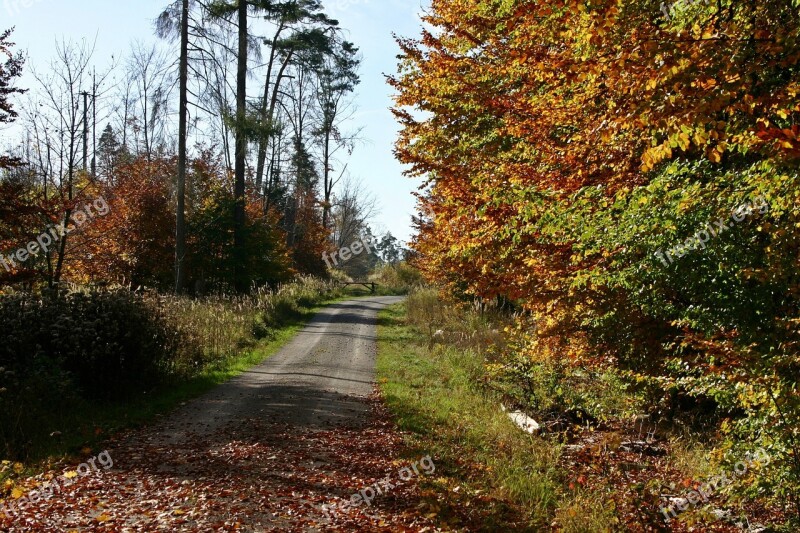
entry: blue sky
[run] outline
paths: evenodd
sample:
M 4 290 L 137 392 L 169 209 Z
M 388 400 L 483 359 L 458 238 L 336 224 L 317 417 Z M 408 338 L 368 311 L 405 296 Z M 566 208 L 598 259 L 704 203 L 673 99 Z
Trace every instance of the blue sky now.
M 379 202 L 379 211 L 373 222 L 378 231 L 391 231 L 398 239 L 407 240 L 410 236 L 410 218 L 414 211 L 414 199 L 411 195 L 419 183 L 402 176 L 402 167 L 393 158 L 392 147 L 397 131 L 397 126 L 389 110 L 391 103 L 391 89 L 386 85 L 384 75 L 395 72 L 398 49 L 391 32 L 404 36 L 417 36 L 422 24 L 417 16 L 426 0 L 322 0 L 329 15 L 337 19 L 363 54 L 362 82 L 357 95 L 358 111 L 353 120 L 353 129 L 363 127 L 364 143 L 358 147 L 349 164 L 350 173 L 361 180 Z M 16 27 L 13 38 L 20 50 L 26 50 L 29 56 L 27 68 L 34 67 L 43 71 L 53 55 L 55 40 L 63 38 L 76 40 L 85 39 L 97 42 L 96 63 L 103 66 L 113 56 L 124 56 L 134 40 L 148 42 L 156 39 L 153 34 L 153 21 L 169 0 L 79 0 L 0 0 L 0 30 L 12 26 Z M 7 132 L 0 132 L 0 147 L 13 143 Z M 24 87 L 35 86 L 27 74 L 20 83 Z

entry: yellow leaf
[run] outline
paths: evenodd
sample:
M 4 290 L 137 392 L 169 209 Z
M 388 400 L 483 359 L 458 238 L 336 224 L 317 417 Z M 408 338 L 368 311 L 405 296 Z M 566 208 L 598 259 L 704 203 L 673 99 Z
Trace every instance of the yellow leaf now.
M 20 474 L 22 473 L 24 469 L 24 465 L 22 463 L 16 462 L 18 463 L 14 463 L 13 467 L 14 471 L 18 474 Z
M 64 474 L 64 476 L 65 478 L 70 479 L 77 477 L 77 472 L 74 471 L 70 471 Z
M 708 140 L 708 137 L 705 131 L 699 131 L 695 133 L 695 137 L 694 138 L 695 142 L 698 146 L 702 146 L 706 144 Z
M 11 494 L 12 498 L 16 499 L 20 499 L 24 494 L 22 490 L 18 488 L 14 488 Z
M 98 516 L 96 520 L 99 522 L 106 522 L 111 520 L 111 517 L 108 515 L 104 513 L 99 516 Z

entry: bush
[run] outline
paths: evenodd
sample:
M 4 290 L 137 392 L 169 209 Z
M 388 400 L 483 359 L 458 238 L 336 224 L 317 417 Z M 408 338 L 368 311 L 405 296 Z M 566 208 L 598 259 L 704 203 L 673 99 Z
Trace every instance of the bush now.
M 135 391 L 154 388 L 170 372 L 170 364 L 183 342 L 168 320 L 152 302 L 123 290 L 71 290 L 38 294 L 16 292 L 0 295 L 0 323 L 4 324 L 0 337 L 0 374 L 3 378 L 0 390 L 0 439 L 6 457 L 24 458 L 33 443 L 46 442 L 54 428 L 63 428 L 71 413 L 78 412 L 86 400 L 120 400 Z
M 0 340 L 0 365 L 19 373 L 21 377 L 32 377 L 42 365 L 61 367 L 69 378 L 87 397 L 109 399 L 123 397 L 134 390 L 154 387 L 167 372 L 181 341 L 159 309 L 144 298 L 120 289 L 108 291 L 90 290 L 74 290 L 40 294 L 16 293 L 0 297 L 0 319 L 4 325 Z
M 55 427 L 60 427 L 68 412 L 80 405 L 81 400 L 75 388 L 71 375 L 62 369 L 56 361 L 44 356 L 40 356 L 29 361 L 24 370 L 0 365 L 0 453 L 5 457 L 17 460 L 25 458 L 31 442 L 45 442 Z
M 420 272 L 406 262 L 401 262 L 394 265 L 383 265 L 377 268 L 374 273 L 370 276 L 370 281 L 376 282 L 387 292 L 394 294 L 407 294 L 414 289 L 424 286 L 424 281 Z
M 255 304 L 258 311 L 260 320 L 266 328 L 279 327 L 288 321 L 297 318 L 300 313 L 300 308 L 311 308 L 322 303 L 327 300 L 342 294 L 340 287 L 333 281 L 327 281 L 312 277 L 302 277 L 293 283 L 282 285 L 275 291 L 263 289 L 255 294 Z

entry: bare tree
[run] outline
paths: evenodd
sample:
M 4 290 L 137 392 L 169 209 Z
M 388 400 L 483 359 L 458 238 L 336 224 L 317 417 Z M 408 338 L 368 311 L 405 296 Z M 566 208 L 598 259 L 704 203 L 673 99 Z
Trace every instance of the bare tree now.
M 132 124 L 137 152 L 151 159 L 156 149 L 164 147 L 169 107 L 169 65 L 165 56 L 156 46 L 146 47 L 140 43 L 134 43 L 128 62 L 129 79 L 133 88 L 133 115 L 135 119 Z
M 366 193 L 362 181 L 351 178 L 346 178 L 334 200 L 333 218 L 334 224 L 334 244 L 337 248 L 348 246 L 360 238 L 363 232 L 377 212 L 377 200 L 370 194 Z
M 157 33 L 163 37 L 168 37 L 174 33 L 173 22 L 176 12 L 179 19 L 178 31 L 180 46 L 180 52 L 178 73 L 179 85 L 178 161 L 176 191 L 176 232 L 175 255 L 175 293 L 180 295 L 183 291 L 185 280 L 184 262 L 186 253 L 186 183 L 188 156 L 187 138 L 188 134 L 189 46 L 190 0 L 179 0 L 164 11 L 157 22 Z
M 56 43 L 56 57 L 51 63 L 46 77 L 35 70 L 33 74 L 39 85 L 37 96 L 30 101 L 27 112 L 29 131 L 33 132 L 32 143 L 34 156 L 29 161 L 35 164 L 44 184 L 43 191 L 45 201 L 54 193 L 66 207 L 63 218 L 63 225 L 68 226 L 71 217 L 73 200 L 83 191 L 78 190 L 78 180 L 85 152 L 88 152 L 86 131 L 87 126 L 83 94 L 95 85 L 102 85 L 108 77 L 108 72 L 100 76 L 99 82 L 95 81 L 90 68 L 94 52 L 94 46 L 83 43 L 79 45 L 62 41 Z M 58 284 L 62 276 L 68 234 L 58 231 L 58 252 L 56 264 L 52 264 L 52 251 L 46 253 L 50 287 Z M 84 171 L 89 182 L 93 177 Z
M 176 242 L 175 265 L 176 277 L 175 292 L 179 295 L 183 290 L 185 274 L 183 266 L 186 252 L 186 232 L 185 209 L 186 180 L 188 152 L 187 144 L 188 128 L 188 66 L 189 60 L 188 56 L 189 36 L 189 0 L 182 0 L 181 13 L 180 38 L 179 97 L 179 138 L 176 225 Z

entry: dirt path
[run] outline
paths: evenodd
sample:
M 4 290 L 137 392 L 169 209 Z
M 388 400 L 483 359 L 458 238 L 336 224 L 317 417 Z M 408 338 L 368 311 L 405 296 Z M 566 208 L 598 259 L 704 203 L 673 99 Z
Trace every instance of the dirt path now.
M 73 485 L 61 487 L 52 498 L 29 505 L 13 519 L 0 521 L 0 530 L 27 531 L 432 531 L 414 478 L 433 474 L 418 468 L 409 476 L 412 459 L 399 460 L 400 438 L 392 429 L 385 412 L 373 395 L 377 310 L 401 299 L 390 297 L 371 297 L 326 307 L 288 346 L 262 364 L 195 401 L 185 405 L 154 426 L 119 437 L 106 446 L 115 466 L 72 478 Z M 378 482 L 372 503 L 340 508 L 344 500 Z M 62 479 L 64 471 L 48 474 Z
M 377 311 L 384 306 L 402 300 L 395 297 L 375 297 L 367 299 L 355 300 L 331 306 L 322 311 L 281 351 L 263 363 L 177 411 L 162 425 L 159 436 L 167 443 L 178 443 L 197 438 L 205 439 L 217 432 L 225 425 L 255 418 L 266 421 L 288 423 L 295 427 L 307 429 L 325 429 L 340 424 L 357 424 L 365 421 L 367 408 L 363 401 L 372 394 L 375 377 L 376 325 Z

